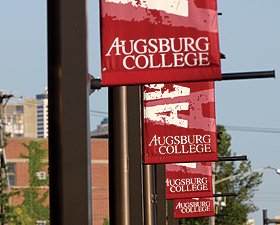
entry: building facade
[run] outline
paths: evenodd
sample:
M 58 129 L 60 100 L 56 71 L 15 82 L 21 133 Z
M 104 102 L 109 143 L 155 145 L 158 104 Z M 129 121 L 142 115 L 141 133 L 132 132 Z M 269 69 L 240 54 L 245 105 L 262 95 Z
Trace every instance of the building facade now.
M 22 103 L 7 104 L 4 108 L 4 111 L 3 122 L 5 125 L 5 132 L 10 134 L 12 138 L 13 137 L 27 137 L 36 138 L 37 136 L 37 106 L 36 99 L 24 99 L 24 102 Z
M 91 141 L 91 164 L 92 186 L 93 225 L 103 225 L 104 221 L 104 218 L 109 218 L 109 185 L 108 162 L 108 138 L 92 138 Z M 28 170 L 29 168 L 28 159 L 22 158 L 20 153 L 28 154 L 28 150 L 24 147 L 23 143 L 28 145 L 30 141 L 37 141 L 42 143 L 42 148 L 48 148 L 48 139 L 40 138 L 8 138 L 8 144 L 5 150 L 6 154 L 6 161 L 8 165 L 9 170 L 8 174 L 10 186 L 11 191 L 16 191 L 21 190 L 29 186 L 29 174 Z M 17 205 L 22 203 L 24 199 L 22 195 L 18 196 L 17 195 L 12 197 L 11 205 Z M 42 171 L 37 171 L 38 175 L 36 176 L 44 178 L 47 177 L 48 169 L 46 166 Z M 48 186 L 42 187 L 42 192 L 46 189 L 48 189 Z M 48 199 L 44 204 L 49 204 Z
M 37 138 L 47 138 L 48 136 L 48 92 L 46 88 L 44 92 L 45 93 L 36 95 L 37 105 Z

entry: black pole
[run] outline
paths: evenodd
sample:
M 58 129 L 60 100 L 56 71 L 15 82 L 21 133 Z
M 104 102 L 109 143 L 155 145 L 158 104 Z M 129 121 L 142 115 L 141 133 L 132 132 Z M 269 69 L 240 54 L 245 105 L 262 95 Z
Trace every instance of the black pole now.
M 263 225 L 267 225 L 268 224 L 267 221 L 267 211 L 265 208 L 263 211 Z
M 129 167 L 128 144 L 128 129 L 127 100 L 127 86 L 121 86 L 119 87 L 109 87 L 109 182 L 110 214 L 110 224 L 121 225 L 130 225 L 130 211 L 129 188 Z
M 238 195 L 235 193 L 217 193 L 212 195 L 214 196 L 212 197 L 234 197 Z
M 263 71 L 251 72 L 247 72 L 229 73 L 223 73 L 222 76 L 222 80 L 228 80 L 245 79 L 250 79 L 267 78 L 275 78 L 275 71 L 273 70 L 271 71 Z
M 168 225 L 179 225 L 179 219 L 175 219 L 174 216 L 174 200 L 170 200 L 166 201 L 168 202 Z
M 127 89 L 128 118 L 128 140 L 129 162 L 129 182 L 130 208 L 130 223 L 134 225 L 143 225 L 143 212 L 142 185 L 142 138 L 142 133 L 141 104 L 141 86 L 128 86 Z
M 47 7 L 48 39 L 48 59 L 49 127 L 49 161 L 50 183 L 50 223 L 53 225 L 75 225 L 79 224 L 88 225 L 92 225 L 92 219 L 91 174 L 89 120 L 89 104 L 88 99 L 90 87 L 87 71 L 86 16 L 86 2 L 74 0 L 47 0 Z
M 158 164 L 154 166 L 156 170 L 155 172 L 156 192 L 157 196 L 156 213 L 157 221 L 157 225 L 166 224 L 166 192 L 165 185 L 166 177 L 165 164 Z
M 280 219 L 269 219 L 267 216 L 267 209 L 266 209 L 264 210 L 263 211 L 263 225 L 273 224 L 271 223 L 276 224 L 280 223 Z
M 218 161 L 238 161 L 247 160 L 247 156 L 231 156 L 227 157 L 218 157 Z
M 155 187 L 155 179 L 158 177 L 155 177 L 155 165 L 143 165 L 143 189 L 144 209 L 144 225 L 157 225 L 156 209 L 155 205 L 157 204 L 157 197 Z

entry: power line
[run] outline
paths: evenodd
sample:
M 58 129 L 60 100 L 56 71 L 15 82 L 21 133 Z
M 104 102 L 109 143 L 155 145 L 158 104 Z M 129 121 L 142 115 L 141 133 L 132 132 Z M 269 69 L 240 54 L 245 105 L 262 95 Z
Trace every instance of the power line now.
M 255 132 L 272 133 L 280 133 L 280 129 L 276 128 L 269 128 L 257 127 L 253 127 L 237 126 L 232 126 L 224 125 L 227 130 L 240 131 L 251 132 Z
M 90 116 L 94 117 L 98 117 L 105 118 L 105 117 L 101 115 L 97 115 L 90 113 Z
M 103 115 L 108 115 L 108 112 L 101 111 L 91 110 L 90 111 L 90 112 L 94 113 L 105 114 Z

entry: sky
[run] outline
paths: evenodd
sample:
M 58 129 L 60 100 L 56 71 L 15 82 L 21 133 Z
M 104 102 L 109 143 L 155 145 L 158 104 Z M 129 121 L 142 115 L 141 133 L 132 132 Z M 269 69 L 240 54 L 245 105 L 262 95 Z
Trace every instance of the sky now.
M 252 168 L 256 169 L 271 166 L 275 168 L 280 168 L 280 149 L 279 144 L 280 132 L 280 83 L 279 76 L 280 70 L 279 45 L 280 35 L 280 4 L 279 0 L 262 1 L 258 0 L 238 0 L 232 1 L 218 0 L 218 11 L 223 14 L 219 19 L 220 50 L 227 56 L 227 60 L 222 60 L 222 73 L 236 72 L 276 70 L 276 79 L 272 78 L 247 80 L 216 81 L 216 111 L 217 123 L 225 125 L 232 137 L 232 143 L 231 150 L 239 155 L 247 155 L 252 164 Z M 47 37 L 46 0 L 12 0 L 6 1 L 0 0 L 0 90 L 6 93 L 12 92 L 15 96 L 26 98 L 35 98 L 36 94 L 42 93 L 47 84 Z M 254 199 L 254 203 L 258 206 L 260 210 L 248 216 L 254 218 L 256 225 L 262 225 L 262 209 L 267 209 L 269 219 L 280 214 L 280 176 L 272 170 L 264 170 L 263 181 Z M 97 0 L 88 0 L 88 65 L 89 73 L 97 77 L 100 77 L 99 36 L 99 4 Z M 103 88 L 90 96 L 90 117 L 91 130 L 96 129 L 108 111 L 107 88 Z M 248 127 L 252 130 L 259 128 L 269 131 L 276 129 L 276 133 L 268 132 L 240 131 L 240 127 Z M 237 130 L 232 129 L 237 126 Z

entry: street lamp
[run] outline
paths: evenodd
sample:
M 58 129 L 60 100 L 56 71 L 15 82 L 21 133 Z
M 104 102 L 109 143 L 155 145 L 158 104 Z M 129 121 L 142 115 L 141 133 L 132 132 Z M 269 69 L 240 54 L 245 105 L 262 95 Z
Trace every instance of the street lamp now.
M 267 166 L 262 168 L 261 168 L 247 172 L 243 174 L 239 173 L 241 174 L 238 174 L 228 177 L 222 179 L 217 181 L 215 181 L 215 185 L 216 185 L 224 181 L 237 177 L 244 175 L 249 175 L 249 174 L 258 172 L 265 169 L 271 169 L 275 171 L 276 173 L 280 175 L 280 169 L 271 167 L 272 166 Z
M 276 173 L 280 175 L 280 169 L 271 167 L 272 166 L 268 166 L 261 168 L 247 172 L 243 174 L 241 173 L 231 176 L 227 177 L 217 181 L 214 181 L 215 177 L 213 174 L 213 191 L 215 191 L 215 185 L 216 185 L 224 181 L 237 177 L 244 175 L 249 175 L 249 174 L 258 172 L 265 169 L 271 169 L 275 171 Z M 215 217 L 209 217 L 209 225 L 215 225 Z

